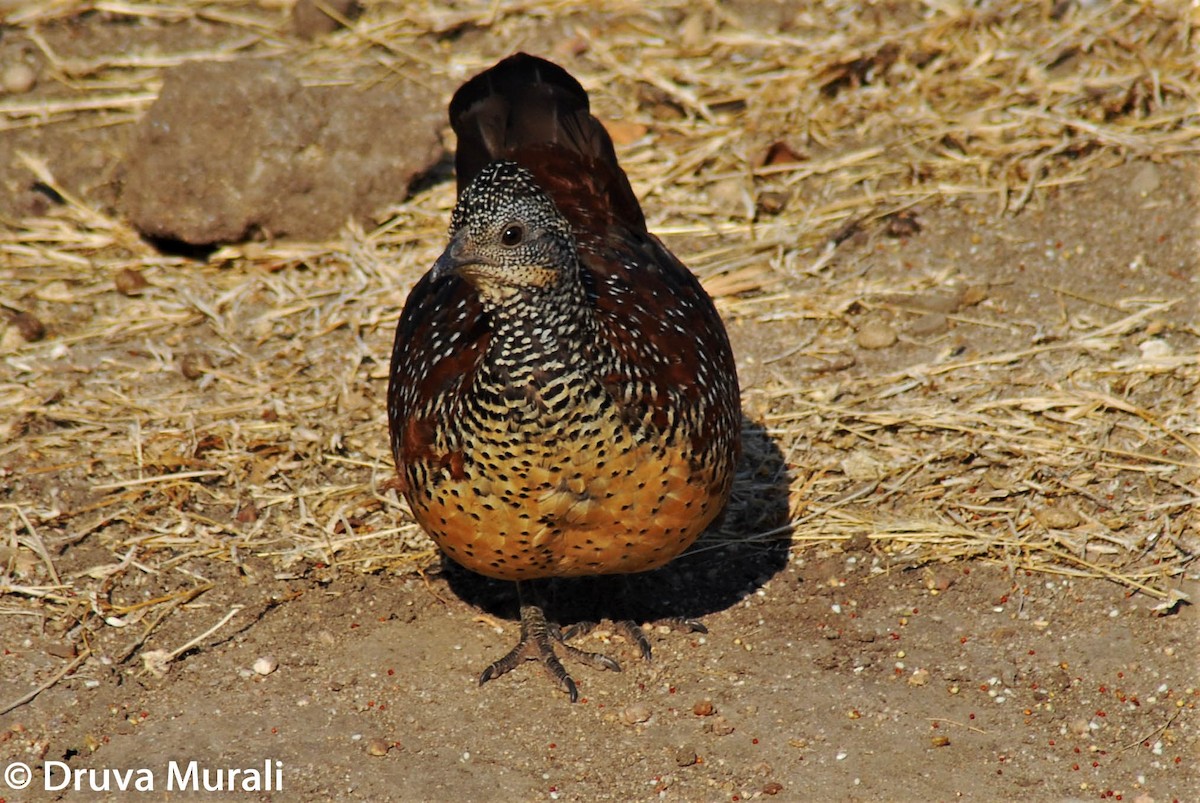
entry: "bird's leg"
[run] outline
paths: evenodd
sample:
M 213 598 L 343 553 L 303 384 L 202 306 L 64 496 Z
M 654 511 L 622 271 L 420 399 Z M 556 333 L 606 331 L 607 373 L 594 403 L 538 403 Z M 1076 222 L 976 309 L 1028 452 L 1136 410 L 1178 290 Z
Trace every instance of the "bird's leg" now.
M 561 646 L 566 655 L 594 668 L 621 671 L 620 664 L 603 654 L 588 652 L 564 643 L 562 630 L 555 624 L 547 621 L 542 607 L 522 601 L 520 605 L 520 638 L 516 646 L 507 654 L 487 667 L 480 676 L 481 685 L 512 670 L 525 661 L 537 661 L 569 696 L 572 703 L 578 700 L 577 686 L 558 658 L 554 650 L 555 642 Z

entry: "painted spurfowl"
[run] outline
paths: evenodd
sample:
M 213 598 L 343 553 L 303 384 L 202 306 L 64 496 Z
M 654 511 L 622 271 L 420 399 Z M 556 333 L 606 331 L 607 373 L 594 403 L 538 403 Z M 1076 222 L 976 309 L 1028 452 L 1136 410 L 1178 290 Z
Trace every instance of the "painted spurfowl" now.
M 567 645 L 565 633 L 522 593 L 522 582 L 539 578 L 631 573 L 658 568 L 682 553 L 722 511 L 729 497 L 740 446 L 739 387 L 728 337 L 713 303 L 693 274 L 647 229 L 643 214 L 604 127 L 590 113 L 587 92 L 563 68 L 539 58 L 518 53 L 468 81 L 454 95 L 448 112 L 458 139 L 456 163 L 459 197 L 451 219 L 449 246 L 411 292 L 397 326 L 388 397 L 391 444 L 405 496 L 417 521 L 450 558 L 476 573 L 517 582 L 522 630 L 518 646 L 482 673 L 481 684 L 528 660 L 539 660 L 573 701 L 577 687 L 554 653 L 556 648 L 595 667 L 620 669 L 615 660 Z M 649 656 L 649 643 L 634 622 L 617 625 Z

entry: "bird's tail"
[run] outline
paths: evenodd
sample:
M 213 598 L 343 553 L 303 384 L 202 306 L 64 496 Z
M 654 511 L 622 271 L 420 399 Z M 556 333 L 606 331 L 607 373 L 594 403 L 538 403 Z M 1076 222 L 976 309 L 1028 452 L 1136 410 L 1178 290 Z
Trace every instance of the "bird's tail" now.
M 489 162 L 508 158 L 538 173 L 540 156 L 549 150 L 564 149 L 581 158 L 581 167 L 602 171 L 610 206 L 637 221 L 642 219 L 640 207 L 624 173 L 619 166 L 611 138 L 598 119 L 591 115 L 588 95 L 576 79 L 555 63 L 519 52 L 469 80 L 456 91 L 449 108 L 450 122 L 458 138 L 456 165 L 459 194 Z

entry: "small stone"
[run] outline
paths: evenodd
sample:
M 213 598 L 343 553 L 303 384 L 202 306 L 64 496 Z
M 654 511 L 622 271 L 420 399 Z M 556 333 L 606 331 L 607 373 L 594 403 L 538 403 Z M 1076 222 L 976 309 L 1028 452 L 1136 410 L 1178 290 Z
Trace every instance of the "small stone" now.
M 683 746 L 676 750 L 675 755 L 675 761 L 677 766 L 684 767 L 695 765 L 698 760 L 698 756 L 694 748 L 690 746 Z
M 1068 728 L 1071 733 L 1076 736 L 1084 736 L 1090 734 L 1090 724 L 1086 719 L 1080 718 L 1072 719 L 1068 724 Z
M 1147 324 L 1145 330 L 1146 335 L 1152 337 L 1156 336 L 1168 329 L 1168 323 L 1164 319 L 1158 318 L 1150 320 Z
M 857 482 L 867 482 L 881 479 L 887 475 L 886 467 L 871 455 L 861 451 L 854 451 L 841 461 L 841 469 L 849 478 Z
M 988 287 L 983 285 L 972 285 L 963 289 L 959 299 L 959 307 L 962 308 L 975 306 L 988 298 Z
M 625 120 L 609 120 L 604 122 L 604 126 L 616 145 L 620 146 L 629 145 L 637 141 L 646 135 L 649 129 L 646 125 L 637 122 Z
M 297 0 L 292 10 L 293 29 L 300 37 L 311 40 L 330 33 L 341 27 L 341 22 L 326 12 L 322 5 L 344 20 L 351 21 L 357 18 L 362 12 L 362 6 L 355 0 L 324 0 L 320 4 L 314 0 Z
M 910 306 L 923 312 L 949 314 L 956 312 L 961 304 L 961 293 L 941 292 L 928 292 L 911 298 L 909 302 Z
M 379 757 L 387 755 L 392 746 L 385 740 L 378 738 L 374 738 L 367 741 L 365 749 L 369 756 Z
M 1171 346 L 1167 341 L 1160 338 L 1150 338 L 1138 345 L 1143 360 L 1153 361 L 1154 360 L 1166 360 L 1174 357 L 1174 352 Z
M 908 679 L 908 684 L 913 686 L 920 687 L 927 685 L 929 683 L 931 675 L 929 671 L 922 668 L 914 671 Z
M 148 285 L 148 282 L 140 271 L 129 268 L 124 268 L 115 275 L 114 279 L 114 283 L 118 291 L 124 295 L 129 296 L 139 295 Z
M 1081 517 L 1073 510 L 1064 506 L 1054 505 L 1049 505 L 1034 512 L 1034 518 L 1048 529 L 1064 530 L 1073 528 L 1081 524 Z
M 856 334 L 856 342 L 862 349 L 874 350 L 886 348 L 894 344 L 897 339 L 896 330 L 889 324 L 880 320 L 870 320 L 863 324 Z
M 769 782 L 762 787 L 762 794 L 768 796 L 773 796 L 778 794 L 784 789 L 783 785 L 777 782 Z
M 705 724 L 704 730 L 718 736 L 725 736 L 731 734 L 735 731 L 735 727 L 723 716 L 718 715 L 714 717 Z
M 210 366 L 209 361 L 206 355 L 198 353 L 188 353 L 183 355 L 180 361 L 180 370 L 183 376 L 190 380 L 196 380 L 202 377 L 207 371 Z
M 53 656 L 66 659 L 76 658 L 77 652 L 75 644 L 52 644 L 46 645 L 46 652 Z
M 620 718 L 623 723 L 627 725 L 631 725 L 643 723 L 649 720 L 652 715 L 652 711 L 649 705 L 642 703 L 633 703 L 625 708 L 620 714 Z
M 943 333 L 947 331 L 949 327 L 948 320 L 945 314 L 934 312 L 930 312 L 919 317 L 908 326 L 908 332 L 915 336 L 929 336 Z
M 759 195 L 757 205 L 758 211 L 768 215 L 776 215 L 785 210 L 791 199 L 791 193 L 786 191 L 764 191 Z
M 22 62 L 18 62 L 10 65 L 3 70 L 1 81 L 5 92 L 13 94 L 22 94 L 31 90 L 36 83 L 37 75 L 33 67 Z
M 887 236 L 895 238 L 906 238 L 918 234 L 921 230 L 921 225 L 915 213 L 909 209 L 887 216 L 884 230 Z
M 269 675 L 277 670 L 279 664 L 277 659 L 273 656 L 263 656 L 256 659 L 251 667 L 256 674 L 263 676 Z
M 871 541 L 869 536 L 864 532 L 861 531 L 854 534 L 841 545 L 845 552 L 868 552 L 871 548 Z
M 705 717 L 713 715 L 715 713 L 715 709 L 714 705 L 710 699 L 704 699 L 694 704 L 693 709 L 694 716 Z
M 931 737 L 931 747 L 937 748 L 949 746 L 951 742 L 948 736 L 941 735 Z
M 43 339 L 47 331 L 41 320 L 31 313 L 25 312 L 18 312 L 11 315 L 10 322 L 23 339 L 27 342 L 34 342 Z

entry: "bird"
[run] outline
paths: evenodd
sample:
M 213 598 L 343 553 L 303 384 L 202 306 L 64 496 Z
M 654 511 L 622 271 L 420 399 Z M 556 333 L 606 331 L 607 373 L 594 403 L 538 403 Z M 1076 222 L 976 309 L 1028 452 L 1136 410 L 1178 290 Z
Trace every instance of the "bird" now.
M 560 628 L 526 590 L 532 580 L 639 573 L 661 567 L 681 554 L 721 515 L 729 500 L 740 451 L 740 391 L 730 340 L 714 303 L 693 273 L 652 233 L 604 125 L 591 113 L 588 93 L 562 66 L 538 57 L 518 52 L 465 82 L 450 100 L 449 118 L 456 137 L 457 201 L 450 219 L 448 246 L 411 290 L 397 323 L 387 397 L 390 440 L 401 489 L 416 521 L 448 558 L 477 574 L 517 583 L 521 634 L 517 646 L 481 672 L 480 686 L 528 661 L 537 661 L 574 703 L 579 689 L 555 651 L 599 669 L 621 670 L 617 660 L 567 643 L 588 625 Z M 635 621 L 614 624 L 650 659 L 650 644 Z

